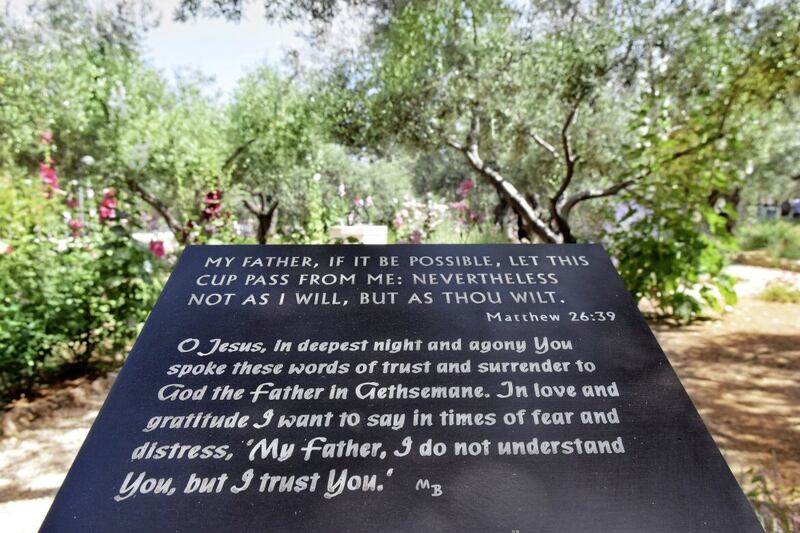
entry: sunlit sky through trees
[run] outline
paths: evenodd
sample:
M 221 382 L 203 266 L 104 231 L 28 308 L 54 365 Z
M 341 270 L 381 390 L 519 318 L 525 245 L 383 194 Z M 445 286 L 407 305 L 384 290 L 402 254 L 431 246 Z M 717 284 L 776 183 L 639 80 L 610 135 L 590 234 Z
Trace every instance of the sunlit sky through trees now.
M 145 36 L 145 57 L 154 66 L 172 78 L 190 68 L 216 80 L 211 90 L 219 89 L 224 96 L 229 96 L 240 78 L 256 66 L 265 62 L 277 68 L 289 49 L 303 49 L 303 38 L 296 33 L 301 29 L 301 23 L 267 21 L 263 14 L 263 7 L 258 1 L 247 7 L 242 22 L 236 23 L 219 18 L 199 17 L 195 20 L 184 23 L 174 21 L 172 15 L 179 0 L 158 0 L 155 4 L 155 11 L 160 12 L 160 24 Z M 30 0 L 9 0 L 5 9 L 16 17 L 24 17 Z M 94 2 L 101 6 L 110 2 Z

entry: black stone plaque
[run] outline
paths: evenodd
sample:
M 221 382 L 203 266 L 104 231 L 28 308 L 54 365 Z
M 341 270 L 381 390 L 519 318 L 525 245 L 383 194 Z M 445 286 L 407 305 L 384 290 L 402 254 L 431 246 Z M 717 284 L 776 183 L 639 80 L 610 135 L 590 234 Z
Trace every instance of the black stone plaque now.
M 596 245 L 538 246 L 397 246 L 211 246 L 187 247 L 146 324 L 42 526 L 42 531 L 377 531 L 618 532 L 761 531 L 757 519 L 671 367 L 602 248 Z

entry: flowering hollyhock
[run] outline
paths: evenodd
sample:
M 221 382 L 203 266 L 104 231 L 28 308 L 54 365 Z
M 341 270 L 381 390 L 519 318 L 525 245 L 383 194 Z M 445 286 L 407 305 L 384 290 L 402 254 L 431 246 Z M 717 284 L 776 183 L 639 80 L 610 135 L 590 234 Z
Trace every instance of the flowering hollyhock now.
M 70 229 L 74 238 L 80 235 L 81 230 L 84 226 L 83 222 L 77 219 L 70 219 L 67 224 Z
M 460 183 L 457 189 L 457 193 L 462 197 L 466 197 L 475 186 L 475 182 L 470 179 L 466 179 Z
M 399 213 L 395 215 L 393 222 L 395 229 L 399 229 L 403 224 L 404 220 L 401 214 L 399 214 Z
M 43 162 L 39 164 L 39 172 L 42 180 L 49 188 L 51 192 L 58 188 L 58 178 L 56 170 L 47 163 Z
M 218 190 L 214 190 L 207 193 L 203 201 L 207 207 L 203 211 L 203 219 L 207 221 L 217 217 L 221 211 L 221 205 L 222 191 Z
M 65 204 L 68 208 L 73 209 L 75 209 L 79 207 L 79 202 L 78 198 L 72 197 L 70 197 L 65 200 Z
M 165 255 L 165 251 L 164 242 L 159 240 L 151 240 L 149 244 L 149 249 L 156 257 L 160 258 Z
M 51 144 L 53 141 L 53 135 L 52 131 L 48 130 L 45 130 L 40 133 L 40 141 L 45 144 Z
M 116 192 L 115 188 L 103 189 L 103 198 L 101 201 L 99 209 L 99 217 L 103 220 L 115 218 L 116 214 L 115 210 L 117 205 Z
M 218 190 L 213 190 L 207 193 L 204 199 L 204 203 L 208 205 L 217 204 L 221 202 L 222 195 L 222 191 L 217 189 Z
M 371 196 L 367 196 L 365 199 L 365 206 L 368 207 L 372 207 L 374 204 L 373 198 Z
M 114 218 L 116 214 L 114 209 L 103 205 L 101 205 L 99 209 L 99 215 L 102 220 L 110 219 Z
M 337 188 L 337 193 L 339 197 L 344 197 L 346 194 L 346 188 L 344 184 L 342 183 L 341 182 Z
M 354 204 L 359 207 L 364 207 L 365 203 L 364 200 L 360 197 L 356 197 L 354 201 Z

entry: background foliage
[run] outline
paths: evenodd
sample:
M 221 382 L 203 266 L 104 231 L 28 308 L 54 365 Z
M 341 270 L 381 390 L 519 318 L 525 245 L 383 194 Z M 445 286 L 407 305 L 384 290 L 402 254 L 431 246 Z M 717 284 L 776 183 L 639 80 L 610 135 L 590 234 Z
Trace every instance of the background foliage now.
M 797 259 L 796 225 L 752 225 L 762 204 L 798 195 L 798 94 L 800 90 L 800 7 L 789 0 L 763 2 L 639 1 L 601 2 L 467 0 L 360 2 L 265 2 L 268 18 L 308 20 L 313 43 L 324 59 L 309 66 L 287 55 L 285 73 L 264 65 L 250 72 L 227 99 L 212 95 L 213 82 L 194 72 L 172 81 L 143 61 L 142 38 L 155 22 L 146 3 L 120 1 L 106 9 L 82 0 L 37 1 L 24 21 L 7 17 L 0 21 L 0 185 L 0 395 L 15 395 L 60 372 L 111 361 L 134 336 L 179 249 L 187 243 L 254 242 L 260 228 L 271 242 L 326 242 L 332 225 L 361 223 L 388 224 L 395 242 L 601 242 L 608 248 L 634 297 L 649 300 L 660 314 L 684 320 L 734 301 L 729 280 L 722 273 L 726 254 L 737 247 L 762 247 L 778 258 Z M 241 16 L 242 2 L 183 2 L 177 16 Z M 357 51 L 342 50 L 335 31 L 343 17 L 359 17 L 367 22 Z

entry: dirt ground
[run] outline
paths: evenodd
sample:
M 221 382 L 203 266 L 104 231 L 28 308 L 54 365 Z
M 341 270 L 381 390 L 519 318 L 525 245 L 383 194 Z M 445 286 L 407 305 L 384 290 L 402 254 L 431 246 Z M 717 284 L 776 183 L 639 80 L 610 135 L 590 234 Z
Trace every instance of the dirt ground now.
M 800 274 L 764 268 L 735 265 L 728 271 L 741 281 L 736 286 L 741 301 L 723 319 L 698 323 L 678 328 L 657 324 L 651 325 L 660 343 L 735 474 L 751 468 L 763 468 L 773 477 L 781 476 L 783 485 L 800 488 L 800 304 L 784 304 L 761 301 L 757 297 L 766 283 L 776 278 L 793 279 L 800 286 Z
M 769 475 L 787 487 L 800 487 L 800 305 L 761 302 L 755 297 L 767 282 L 777 277 L 796 276 L 800 285 L 800 275 L 756 267 L 734 266 L 730 272 L 742 281 L 737 285 L 741 302 L 720 320 L 702 322 L 679 328 L 653 324 L 655 333 L 735 474 L 754 468 Z M 37 531 L 115 376 L 111 375 L 94 381 L 78 380 L 48 391 L 33 402 L 20 401 L 2 415 L 0 451 L 0 529 L 6 533 Z

